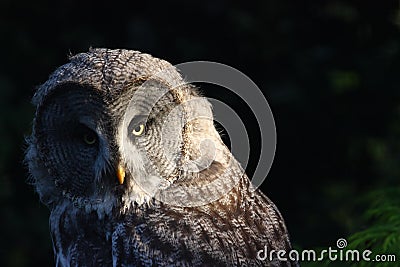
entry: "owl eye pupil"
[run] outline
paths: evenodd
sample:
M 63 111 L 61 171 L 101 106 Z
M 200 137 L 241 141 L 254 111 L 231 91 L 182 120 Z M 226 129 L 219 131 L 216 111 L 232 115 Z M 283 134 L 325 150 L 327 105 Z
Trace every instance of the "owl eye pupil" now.
M 139 136 L 143 134 L 144 130 L 145 129 L 144 124 L 140 124 L 138 125 L 132 130 L 132 134 L 136 136 Z
M 86 144 L 91 145 L 95 144 L 97 140 L 96 136 L 92 133 L 85 133 L 83 136 L 83 140 Z

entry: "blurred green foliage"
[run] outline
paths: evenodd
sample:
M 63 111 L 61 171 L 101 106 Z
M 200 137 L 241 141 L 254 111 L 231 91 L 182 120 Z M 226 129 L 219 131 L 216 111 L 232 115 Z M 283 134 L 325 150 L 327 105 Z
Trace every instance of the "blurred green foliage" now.
M 82 2 L 78 4 L 68 1 L 7 1 L 0 2 L 0 29 L 2 57 L 0 67 L 0 205 L 2 214 L 0 218 L 0 266 L 48 266 L 54 264 L 48 226 L 48 210 L 39 203 L 38 197 L 27 183 L 28 176 L 23 164 L 24 136 L 29 134 L 34 110 L 29 103 L 36 86 L 44 82 L 54 69 L 67 61 L 68 54 L 86 51 L 91 47 L 128 48 L 147 52 L 175 63 L 197 60 L 216 61 L 233 66 L 248 75 L 263 91 L 269 102 L 276 120 L 278 139 L 277 153 L 270 173 L 262 188 L 278 206 L 286 219 L 294 244 L 300 248 L 333 247 L 339 237 L 350 237 L 350 245 L 361 248 L 372 247 L 378 253 L 399 248 L 398 227 L 398 202 L 393 188 L 399 188 L 400 163 L 400 74 L 400 60 L 399 12 L 398 1 L 290 1 L 272 0 L 237 3 L 224 0 L 195 2 L 181 1 L 166 1 L 133 3 L 129 6 L 121 3 Z M 243 110 L 253 147 L 247 172 L 251 175 L 256 165 L 258 140 L 256 122 Z M 245 110 L 232 96 L 204 86 L 204 95 L 218 98 L 230 104 L 234 109 Z M 337 262 L 328 266 L 348 266 L 348 263 Z M 302 266 L 320 266 L 310 262 Z
M 370 262 L 365 261 L 353 266 L 368 267 L 373 267 L 378 265 L 383 267 L 390 266 L 397 266 L 400 259 L 400 187 L 396 187 L 394 188 L 383 188 L 368 194 L 365 200 L 369 203 L 369 207 L 363 216 L 366 223 L 365 229 L 355 233 L 350 236 L 348 249 L 355 249 L 362 251 L 367 249 L 372 251 L 373 253 L 371 257 L 373 259 L 377 255 L 395 255 L 397 262 L 384 262 L 377 264 L 377 262 L 370 261 Z

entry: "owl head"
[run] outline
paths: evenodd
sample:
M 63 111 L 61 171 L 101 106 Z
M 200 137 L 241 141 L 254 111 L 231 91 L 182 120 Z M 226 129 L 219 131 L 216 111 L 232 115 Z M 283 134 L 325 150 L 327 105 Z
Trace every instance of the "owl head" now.
M 200 205 L 218 199 L 234 186 L 241 174 L 241 168 L 231 168 L 237 164 L 222 141 L 214 126 L 211 106 L 207 100 L 199 95 L 195 88 L 184 81 L 176 69 L 167 62 L 136 51 L 99 49 L 92 49 L 88 52 L 76 55 L 70 58 L 70 62 L 58 68 L 37 91 L 33 98 L 33 103 L 36 108 L 32 134 L 28 139 L 28 146 L 26 157 L 33 183 L 43 202 L 51 208 L 62 203 L 70 204 L 83 209 L 97 211 L 100 216 L 114 211 L 125 212 L 135 206 L 149 205 L 156 200 L 171 205 L 191 206 Z

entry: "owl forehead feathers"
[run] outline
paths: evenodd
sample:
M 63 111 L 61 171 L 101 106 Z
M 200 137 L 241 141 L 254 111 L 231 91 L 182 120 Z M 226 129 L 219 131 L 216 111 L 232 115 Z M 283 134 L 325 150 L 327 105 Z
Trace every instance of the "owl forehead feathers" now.
M 157 80 L 165 84 L 170 88 L 177 87 L 183 83 L 182 78 L 175 68 L 168 62 L 137 51 L 119 49 L 114 50 L 98 48 L 96 49 L 91 49 L 86 53 L 81 53 L 71 57 L 69 63 L 65 64 L 52 73 L 48 80 L 44 84 L 39 87 L 32 100 L 33 104 L 38 107 L 42 105 L 47 96 L 51 95 L 52 91 L 63 84 L 74 83 L 87 86 L 93 88 L 106 98 L 104 99 L 111 102 L 137 83 L 140 83 L 149 79 Z M 175 93 L 178 100 L 185 98 L 185 92 L 181 90 Z

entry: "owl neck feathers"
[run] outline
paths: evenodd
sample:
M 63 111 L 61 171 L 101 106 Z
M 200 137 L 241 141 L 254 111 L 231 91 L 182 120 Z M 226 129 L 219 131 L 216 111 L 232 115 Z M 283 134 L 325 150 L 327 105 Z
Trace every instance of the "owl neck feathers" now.
M 168 186 L 155 192 L 151 195 L 145 193 L 138 187 L 132 185 L 133 193 L 122 198 L 122 204 L 121 214 L 129 214 L 131 210 L 138 206 L 149 207 L 159 204 L 178 207 L 194 207 L 207 205 L 223 198 L 233 190 L 239 186 L 243 186 L 248 179 L 240 165 L 233 157 L 225 146 L 221 154 L 225 157 L 219 156 L 220 161 L 214 160 L 208 167 L 201 166 L 200 170 L 193 172 L 193 170 L 182 170 L 172 183 Z

